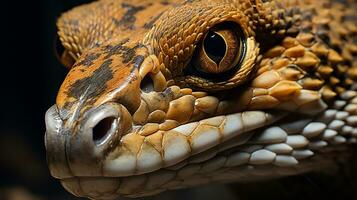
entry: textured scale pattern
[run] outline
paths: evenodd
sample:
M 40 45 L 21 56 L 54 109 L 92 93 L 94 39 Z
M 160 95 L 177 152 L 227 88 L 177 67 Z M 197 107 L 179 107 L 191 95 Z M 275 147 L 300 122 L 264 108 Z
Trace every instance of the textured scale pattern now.
M 346 160 L 355 149 L 357 141 L 357 13 L 357 2 L 346 0 L 277 0 L 199 0 L 195 1 L 125 0 L 100 0 L 73 9 L 63 14 L 57 22 L 60 40 L 65 49 L 60 56 L 61 60 L 70 70 L 58 93 L 56 104 L 46 113 L 46 146 L 49 165 L 52 175 L 61 180 L 62 185 L 74 195 L 97 199 L 114 199 L 119 196 L 130 197 L 150 196 L 168 190 L 197 186 L 203 184 L 239 181 L 253 181 L 303 173 L 335 165 L 338 160 Z M 241 28 L 245 38 L 245 55 L 235 72 L 227 76 L 218 74 L 216 78 L 205 77 L 189 72 L 194 54 L 205 35 L 213 26 L 227 22 L 234 22 Z M 109 117 L 115 118 L 100 144 L 93 142 L 97 120 Z

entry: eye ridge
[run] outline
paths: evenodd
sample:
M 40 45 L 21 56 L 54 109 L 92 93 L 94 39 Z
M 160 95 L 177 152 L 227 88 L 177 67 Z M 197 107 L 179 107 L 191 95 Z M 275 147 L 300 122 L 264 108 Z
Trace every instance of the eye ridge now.
M 209 58 L 213 60 L 217 65 L 221 62 L 225 55 L 227 50 L 227 45 L 223 37 L 220 35 L 212 31 L 209 31 L 206 36 L 204 40 L 204 50 Z

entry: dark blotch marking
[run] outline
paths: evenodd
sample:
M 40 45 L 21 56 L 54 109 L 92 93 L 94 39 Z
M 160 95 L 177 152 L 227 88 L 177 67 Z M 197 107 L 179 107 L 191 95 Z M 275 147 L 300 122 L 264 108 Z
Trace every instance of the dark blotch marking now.
M 89 54 L 83 59 L 74 66 L 75 67 L 83 65 L 84 66 L 88 67 L 94 64 L 93 63 L 98 57 L 99 59 L 100 54 L 96 53 L 92 53 L 90 54 Z
M 122 62 L 125 64 L 129 63 L 134 57 L 136 52 L 136 49 L 144 46 L 142 44 L 138 44 L 132 48 L 130 48 L 123 45 L 129 41 L 129 39 L 124 39 L 123 41 L 118 44 L 113 46 L 111 45 L 105 46 L 105 50 L 107 54 L 105 57 L 105 59 L 109 59 L 111 56 L 115 55 L 119 55 L 121 56 L 123 60 Z
M 118 26 L 122 26 L 129 29 L 133 29 L 135 21 L 136 21 L 136 16 L 135 18 L 136 13 L 137 13 L 145 8 L 144 6 L 136 6 L 124 3 L 121 4 L 122 7 L 127 9 L 126 13 L 124 15 L 120 20 L 114 19 L 113 18 L 114 23 Z
M 162 0 L 159 2 L 163 5 L 169 5 L 169 1 L 167 0 Z
M 73 84 L 69 90 L 68 95 L 69 96 L 78 99 L 87 92 L 85 98 L 87 99 L 91 99 L 98 96 L 104 91 L 106 87 L 106 83 L 113 78 L 113 73 L 110 67 L 111 63 L 112 63 L 112 59 L 107 59 L 109 60 L 104 61 L 102 65 L 97 69 L 96 69 L 90 77 L 88 77 L 78 80 Z
M 105 59 L 107 59 L 112 56 L 114 55 L 121 54 L 123 48 L 125 48 L 124 44 L 126 44 L 129 40 L 129 38 L 125 38 L 127 39 L 124 39 L 117 44 L 113 46 L 114 45 L 108 45 L 104 47 L 104 50 L 107 55 L 106 55 Z
M 127 48 L 127 46 L 124 50 L 123 48 L 123 54 L 121 56 L 123 59 L 123 63 L 125 64 L 129 62 L 134 58 L 136 51 L 137 48 L 143 47 L 143 45 L 141 44 L 137 44 L 135 47 L 131 48 Z

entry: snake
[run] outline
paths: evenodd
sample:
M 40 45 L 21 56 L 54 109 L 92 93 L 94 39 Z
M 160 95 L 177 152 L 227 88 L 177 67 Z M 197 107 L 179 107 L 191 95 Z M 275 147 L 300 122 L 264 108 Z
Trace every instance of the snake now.
M 134 198 L 155 195 L 165 191 L 195 187 L 208 184 L 265 180 L 323 170 L 355 153 L 357 138 L 357 4 L 354 0 L 147 0 L 98 0 L 74 8 L 62 14 L 57 20 L 58 36 L 58 59 L 69 71 L 58 92 L 56 102 L 45 114 L 46 127 L 45 142 L 48 165 L 52 176 L 59 180 L 63 187 L 75 196 L 101 200 L 109 200 L 124 197 Z

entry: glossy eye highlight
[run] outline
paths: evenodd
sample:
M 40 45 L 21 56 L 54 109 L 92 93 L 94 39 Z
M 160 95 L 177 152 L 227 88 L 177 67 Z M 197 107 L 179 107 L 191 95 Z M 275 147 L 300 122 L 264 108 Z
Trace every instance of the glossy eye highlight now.
M 237 67 L 240 61 L 244 55 L 244 43 L 245 37 L 240 28 L 237 24 L 230 22 L 225 22 L 227 23 L 220 24 L 213 27 L 207 32 L 201 43 L 199 43 L 195 54 L 193 58 L 193 67 L 199 72 L 210 74 L 219 74 L 230 70 Z

